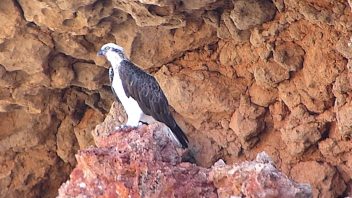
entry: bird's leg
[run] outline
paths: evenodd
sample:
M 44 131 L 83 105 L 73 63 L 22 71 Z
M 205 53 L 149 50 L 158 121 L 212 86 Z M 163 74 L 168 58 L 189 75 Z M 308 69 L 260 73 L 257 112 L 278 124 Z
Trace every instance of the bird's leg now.
M 132 114 L 132 116 L 128 116 L 128 120 L 127 123 L 116 128 L 116 130 L 121 131 L 128 132 L 138 128 L 140 125 L 140 120 L 139 122 L 140 116 L 135 115 L 137 114 Z
M 115 127 L 115 130 L 119 131 L 128 132 L 129 132 L 136 129 L 140 126 L 144 125 L 148 125 L 148 123 L 147 122 L 139 121 L 138 125 L 136 126 L 131 126 L 126 124 L 128 123 Z

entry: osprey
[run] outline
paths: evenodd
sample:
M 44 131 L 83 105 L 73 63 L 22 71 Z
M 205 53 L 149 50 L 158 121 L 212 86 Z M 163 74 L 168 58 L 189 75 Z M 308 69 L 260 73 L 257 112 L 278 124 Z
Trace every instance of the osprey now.
M 109 71 L 109 75 L 113 94 L 120 100 L 127 114 L 128 118 L 126 125 L 122 126 L 123 128 L 128 127 L 138 127 L 140 123 L 144 123 L 156 120 L 165 124 L 171 131 L 175 138 L 182 146 L 184 148 L 188 147 L 188 140 L 186 136 L 177 124 L 169 110 L 169 106 L 168 101 L 155 78 L 142 70 L 125 57 L 123 48 L 113 43 L 109 43 L 102 46 L 98 54 L 106 57 L 111 64 Z

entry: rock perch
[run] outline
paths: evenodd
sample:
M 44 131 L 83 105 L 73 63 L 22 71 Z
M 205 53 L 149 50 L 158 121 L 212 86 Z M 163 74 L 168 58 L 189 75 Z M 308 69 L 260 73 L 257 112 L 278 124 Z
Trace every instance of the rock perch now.
M 96 146 L 78 152 L 76 156 L 78 164 L 72 172 L 69 180 L 60 187 L 58 197 L 110 197 L 133 198 L 146 197 L 150 198 L 173 197 L 210 197 L 290 197 L 312 197 L 310 185 L 295 183 L 277 169 L 270 158 L 264 153 L 260 153 L 254 161 L 231 165 L 227 165 L 219 160 L 212 168 L 204 168 L 188 162 L 184 162 L 189 152 L 176 146 L 162 130 L 161 124 L 154 124 L 140 127 L 129 132 L 111 131 L 109 126 L 115 121 L 108 116 L 104 123 L 97 127 L 93 134 Z

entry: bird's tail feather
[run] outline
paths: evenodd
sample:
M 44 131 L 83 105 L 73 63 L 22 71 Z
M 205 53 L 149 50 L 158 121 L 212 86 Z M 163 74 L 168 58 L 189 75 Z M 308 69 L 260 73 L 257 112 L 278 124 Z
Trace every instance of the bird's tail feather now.
M 188 148 L 188 139 L 187 137 L 179 126 L 176 123 L 175 127 L 171 127 L 170 129 L 175 140 L 177 140 L 177 141 L 182 147 L 183 148 Z

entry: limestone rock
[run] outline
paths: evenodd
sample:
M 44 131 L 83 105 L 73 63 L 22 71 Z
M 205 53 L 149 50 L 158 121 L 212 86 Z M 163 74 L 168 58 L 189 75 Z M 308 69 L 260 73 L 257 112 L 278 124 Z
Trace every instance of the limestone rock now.
M 110 131 L 110 126 L 103 123 L 93 133 L 97 148 L 90 148 L 80 151 L 77 155 L 77 165 L 70 175 L 70 180 L 63 184 L 59 190 L 59 197 L 101 196 L 118 197 L 137 197 L 141 196 L 152 197 L 226 197 L 230 195 L 237 195 L 271 197 L 269 196 L 311 197 L 311 189 L 309 185 L 298 184 L 290 180 L 275 168 L 271 159 L 264 153 L 258 155 L 256 161 L 237 164 L 232 166 L 217 163 L 213 168 L 207 169 L 188 162 L 181 162 L 189 157 L 188 152 L 176 146 L 162 128 L 161 124 L 155 123 L 148 126 L 144 125 L 134 129 L 115 131 Z M 104 121 L 110 124 L 114 121 L 109 119 Z M 271 184 L 269 189 L 265 184 Z
M 69 34 L 54 33 L 53 37 L 55 44 L 56 50 L 63 53 L 64 54 L 71 56 L 78 59 L 90 60 L 94 60 L 96 56 L 96 51 L 94 48 L 94 46 L 81 36 L 73 36 Z
M 293 110 L 287 120 L 285 126 L 281 130 L 281 136 L 283 140 L 287 146 L 287 150 L 293 155 L 301 155 L 309 148 L 314 145 L 319 141 L 322 136 L 322 134 L 325 130 L 325 122 L 319 122 L 314 116 L 310 115 L 304 107 L 298 106 Z
M 220 198 L 231 197 L 239 197 L 243 196 L 248 197 L 290 197 L 305 198 L 312 197 L 312 191 L 310 185 L 297 183 L 291 180 L 278 170 L 277 170 L 270 157 L 264 152 L 258 154 L 256 160 L 233 165 L 226 165 L 220 161 L 213 166 L 210 175 L 210 177 L 217 189 L 218 194 Z
M 256 25 L 259 25 L 263 23 L 271 20 L 275 17 L 276 9 L 274 5 L 271 1 L 267 0 L 258 0 L 260 1 L 252 0 L 237 0 L 239 1 L 234 1 L 234 8 L 231 12 L 231 18 L 234 22 L 237 28 L 241 30 L 245 30 L 250 28 Z
M 252 102 L 257 105 L 265 107 L 267 107 L 276 100 L 277 96 L 277 89 L 269 88 L 265 88 L 261 86 L 260 86 L 256 83 L 254 83 L 249 89 L 249 93 L 251 101 Z
M 169 138 L 161 129 L 159 125 L 155 125 L 143 126 L 137 130 L 133 130 L 129 132 L 116 131 L 107 136 L 95 136 L 98 148 L 96 148 L 80 151 L 77 157 L 78 164 L 72 173 L 70 181 L 63 184 L 59 191 L 59 197 L 76 196 L 85 196 L 108 195 L 112 197 L 125 197 L 142 195 L 148 197 L 168 197 L 172 196 L 185 197 L 200 197 L 216 197 L 215 189 L 212 184 L 207 180 L 208 170 L 188 163 L 181 163 L 181 156 Z
M 79 124 L 78 125 L 74 127 L 74 132 L 78 142 L 80 148 L 82 149 L 94 145 L 94 141 L 92 136 L 92 132 L 97 124 L 103 121 L 103 115 L 99 112 L 95 111 L 91 109 L 88 109 L 84 114 Z
M 71 64 L 68 58 L 67 59 L 64 55 L 60 54 L 60 55 L 55 56 L 53 60 L 51 61 L 50 66 L 52 70 L 51 73 L 51 86 L 54 88 L 65 88 L 72 84 L 71 83 L 71 82 L 74 78 L 74 72 L 71 67 Z
M 14 2 L 10 0 L 4 0 L 0 5 L 0 19 L 2 19 L 0 22 L 0 44 L 4 42 L 6 40 L 13 37 L 16 33 L 16 29 L 23 23 L 20 12 L 17 8 Z
M 277 46 L 276 45 L 274 52 L 273 57 L 274 55 L 274 60 L 278 63 L 284 68 L 290 71 L 296 71 L 301 68 L 302 68 L 304 57 L 305 52 L 304 51 L 299 45 L 292 43 L 283 43 Z
M 274 3 L 276 7 L 279 12 L 283 12 L 285 8 L 284 0 L 273 0 L 273 4 Z
M 133 2 L 124 0 L 122 1 L 114 2 L 114 5 L 119 9 L 125 11 L 125 12 L 130 14 L 136 22 L 138 26 L 144 27 L 145 26 L 164 26 L 171 29 L 175 28 L 179 28 L 185 26 L 185 21 L 183 16 L 181 15 L 173 14 L 175 15 L 164 16 L 160 16 L 150 11 L 146 5 L 138 2 Z
M 193 72 L 185 71 L 175 76 L 170 76 L 165 67 L 165 70 L 160 70 L 156 75 L 161 87 L 165 91 L 165 95 L 169 98 L 170 105 L 178 112 L 194 121 L 192 124 L 196 127 L 205 119 L 203 114 L 209 112 L 220 113 L 229 111 L 235 107 L 236 107 L 236 101 L 239 102 L 240 94 L 245 90 L 244 81 L 238 79 L 234 80 L 222 77 L 219 78 L 216 74 L 205 72 Z M 219 89 L 220 85 L 225 89 Z M 191 101 L 185 104 L 184 101 Z M 234 85 L 236 86 L 229 86 Z
M 308 20 L 314 23 L 320 23 L 333 24 L 335 16 L 334 16 L 332 11 L 328 9 L 323 8 L 319 8 L 309 4 L 310 3 L 304 2 L 300 2 L 298 6 L 299 6 L 299 12 Z
M 77 86 L 86 88 L 90 90 L 94 90 L 98 89 L 102 86 L 103 82 L 103 81 L 107 82 L 107 71 L 105 68 L 99 67 L 93 64 L 85 63 L 76 63 L 73 65 L 73 69 L 75 73 L 75 79 L 71 83 Z
M 257 136 L 259 134 L 264 130 L 265 126 L 264 118 L 265 110 L 264 108 L 251 103 L 248 97 L 241 96 L 240 105 L 239 107 L 232 116 L 231 121 L 229 126 L 236 134 L 239 138 L 244 148 L 248 149 L 254 146 L 255 143 L 259 140 Z
M 76 153 L 78 149 L 77 139 L 76 138 L 74 132 L 74 127 L 72 122 L 70 118 L 66 117 L 61 123 L 58 129 L 57 136 L 57 153 L 58 155 L 64 162 L 69 163 L 72 165 L 76 164 L 75 163 L 74 153 Z
M 111 33 L 114 37 L 117 43 L 124 48 L 124 50 L 125 54 L 129 57 L 131 57 L 132 50 L 134 46 L 133 43 L 137 36 L 138 32 L 138 27 L 133 19 L 129 19 L 124 22 L 117 25 L 112 28 Z
M 336 116 L 338 124 L 339 130 L 340 135 L 345 138 L 350 138 L 352 135 L 352 101 L 350 98 L 348 102 L 347 100 L 346 103 L 340 107 L 336 107 L 337 111 Z
M 0 137 L 0 167 L 2 167 L 0 171 L 0 184 L 4 186 L 0 190 L 1 197 L 16 197 L 25 194 L 29 197 L 35 197 L 41 192 L 38 186 L 42 182 L 46 183 L 47 196 L 52 197 L 56 195 L 58 187 L 65 177 L 61 171 L 69 171 L 61 164 L 57 164 L 58 160 L 56 154 L 52 150 L 56 147 L 53 139 L 54 135 L 48 135 L 52 128 L 57 127 L 55 120 L 51 118 L 48 112 L 40 114 L 31 114 L 25 111 L 18 110 L 0 114 L 0 126 L 1 130 Z M 55 177 L 56 181 L 50 181 L 49 175 Z M 17 120 L 21 120 L 20 124 Z
M 46 45 L 34 35 L 27 33 L 22 34 L 24 35 L 17 35 L 12 39 L 5 41 L 0 49 L 0 62 L 6 69 L 8 71 L 22 70 L 29 74 L 33 74 L 35 73 L 42 72 L 47 65 L 48 58 L 51 48 Z
M 93 136 L 106 136 L 112 131 L 116 130 L 116 128 L 122 125 L 127 122 L 127 115 L 121 103 L 117 102 L 114 102 L 109 110 L 110 110 L 107 116 L 105 117 L 104 122 L 101 123 L 96 126 L 93 133 Z
M 109 16 L 113 13 L 113 7 L 106 8 L 102 2 L 98 2 L 94 4 L 95 0 L 88 0 L 71 2 L 61 1 L 56 2 L 48 1 L 41 1 L 33 2 L 26 0 L 20 0 L 19 3 L 24 11 L 24 15 L 27 21 L 33 22 L 41 26 L 45 26 L 52 30 L 60 33 L 67 32 L 73 33 L 77 35 L 87 34 L 92 27 L 93 26 L 98 25 L 99 21 L 103 18 Z
M 220 52 L 219 53 L 219 60 L 221 64 L 226 65 L 233 65 L 238 63 L 239 61 L 239 55 L 237 51 L 236 49 L 235 51 L 236 44 L 231 42 L 229 43 L 224 43 L 222 47 Z
M 183 52 L 189 50 L 196 49 L 207 44 L 211 44 L 217 40 L 216 34 L 216 30 L 211 26 L 205 23 L 200 20 L 190 20 L 185 27 L 180 28 L 172 30 L 163 28 L 147 27 L 143 27 L 140 31 L 144 33 L 139 35 L 133 40 L 133 44 L 130 59 L 135 63 L 140 66 L 144 68 L 149 68 L 163 65 L 181 56 Z
M 345 58 L 352 59 L 352 43 L 351 39 L 345 38 L 347 37 L 342 37 L 336 44 L 336 48 Z
M 317 45 L 314 45 L 313 47 L 306 51 L 306 56 L 303 69 L 304 77 L 305 82 L 306 86 L 311 87 L 314 83 L 316 87 L 320 85 L 322 86 L 331 83 L 337 76 L 345 67 L 346 63 L 342 61 L 338 61 L 338 63 L 334 65 L 330 65 L 337 60 L 342 60 L 342 57 L 335 51 L 330 51 L 331 49 L 322 48 Z M 314 87 L 315 89 L 309 91 L 316 96 L 318 88 Z M 320 65 L 319 69 L 316 68 Z M 323 97 L 320 95 L 321 99 Z M 315 50 L 321 50 L 320 51 Z
M 283 68 L 278 64 L 271 62 L 265 63 L 263 62 L 258 64 L 254 71 L 254 76 L 257 83 L 257 84 L 267 88 L 272 88 L 277 87 L 278 84 L 283 81 L 287 79 L 289 79 L 289 72 L 288 70 Z
M 221 16 L 221 19 L 223 23 L 220 24 L 220 28 L 218 28 L 218 37 L 225 39 L 231 39 L 231 38 L 236 42 L 243 42 L 248 40 L 250 36 L 250 34 L 247 28 L 244 30 L 236 26 L 235 19 L 233 19 L 232 13 L 235 11 L 226 11 L 228 12 L 224 12 Z
M 327 106 L 332 105 L 332 93 L 328 91 L 328 89 L 325 85 L 324 80 L 320 81 L 317 79 L 312 79 L 315 74 L 311 73 L 306 75 L 311 77 L 307 80 L 310 85 L 306 85 L 304 73 L 300 73 L 296 75 L 288 81 L 283 82 L 279 84 L 278 88 L 279 92 L 279 96 L 291 110 L 300 104 L 303 104 L 309 111 L 322 113 L 326 110 Z M 308 69 L 307 68 L 303 70 L 305 73 Z M 316 69 L 314 73 L 317 73 Z M 327 73 L 331 74 L 330 72 Z
M 46 104 L 49 103 L 50 99 L 48 96 L 49 90 L 45 88 L 40 86 L 34 87 L 21 86 L 13 91 L 12 93 L 12 97 L 14 101 L 16 101 L 17 104 L 25 109 L 29 112 L 35 114 L 44 112 L 46 108 Z
M 337 197 L 341 195 L 344 190 L 345 190 L 346 186 L 344 182 L 338 172 L 335 168 L 326 163 L 320 163 L 316 161 L 308 161 L 306 162 L 302 162 L 298 164 L 292 168 L 292 177 L 296 179 L 297 181 L 302 182 L 308 182 L 312 184 L 313 188 L 313 193 L 314 197 L 320 197 L 324 196 L 331 197 Z M 336 186 L 336 188 L 331 188 L 331 186 Z
M 216 2 L 216 0 L 197 0 L 191 1 L 183 0 L 183 5 L 185 9 L 189 10 L 193 10 L 200 9 L 209 5 Z
M 303 88 L 303 90 L 300 95 L 302 96 L 303 102 L 307 107 L 310 111 L 322 113 L 326 108 L 327 104 L 333 104 L 333 96 L 331 91 L 329 91 L 329 85 L 335 80 L 339 73 L 343 71 L 345 67 L 346 63 L 342 61 L 342 57 L 335 51 L 329 51 L 332 49 L 317 47 L 319 46 L 315 44 L 313 47 L 306 51 L 306 57 L 304 61 L 304 65 L 302 70 L 303 76 L 302 82 L 297 82 L 299 86 Z M 323 43 L 320 40 L 319 43 Z
M 38 117 L 33 116 L 32 118 L 30 113 L 16 112 L 1 114 L 2 120 L 1 124 L 3 132 L 2 137 L 0 141 L 0 152 L 5 152 L 11 150 L 20 151 L 24 149 L 29 148 L 36 146 L 39 142 L 44 141 L 44 137 L 39 135 L 34 132 L 28 130 L 33 128 L 40 131 L 46 128 L 50 122 L 50 119 L 45 115 L 41 115 Z M 15 122 L 15 117 L 24 121 L 20 124 Z M 36 125 L 35 122 L 41 119 L 46 121 Z

